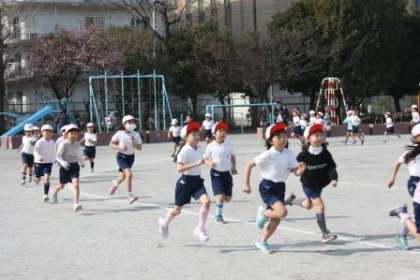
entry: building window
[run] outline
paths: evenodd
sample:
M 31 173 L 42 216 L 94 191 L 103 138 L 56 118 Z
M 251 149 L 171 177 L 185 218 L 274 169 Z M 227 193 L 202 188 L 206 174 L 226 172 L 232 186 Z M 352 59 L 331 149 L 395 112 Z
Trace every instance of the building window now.
M 135 28 L 146 28 L 146 23 L 141 18 L 137 17 L 132 17 L 131 20 L 131 26 Z
M 90 16 L 85 18 L 85 27 L 87 28 L 104 29 L 105 25 L 105 20 L 103 16 Z
M 12 38 L 16 39 L 20 38 L 19 25 L 19 21 L 20 23 L 19 17 L 15 17 L 12 19 L 11 26 L 11 32 Z

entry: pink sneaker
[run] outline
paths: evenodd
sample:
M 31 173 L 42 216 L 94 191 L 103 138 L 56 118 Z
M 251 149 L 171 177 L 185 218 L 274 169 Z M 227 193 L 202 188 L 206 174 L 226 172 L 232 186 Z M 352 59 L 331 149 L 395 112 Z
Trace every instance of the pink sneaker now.
M 113 180 L 111 184 L 111 186 L 109 190 L 109 194 L 112 195 L 115 193 L 118 187 L 117 182 L 116 180 Z
M 136 196 L 131 196 L 131 198 L 130 196 L 128 200 L 129 204 L 131 204 L 138 200 L 138 197 Z
M 159 218 L 158 222 L 159 226 L 159 232 L 163 238 L 167 238 L 169 235 L 169 230 L 167 225 L 165 225 L 165 223 L 164 218 Z
M 202 229 L 201 229 L 198 227 L 196 227 L 193 233 L 194 233 L 194 235 L 198 237 L 200 241 L 208 241 L 209 239 L 209 237 L 206 230 Z

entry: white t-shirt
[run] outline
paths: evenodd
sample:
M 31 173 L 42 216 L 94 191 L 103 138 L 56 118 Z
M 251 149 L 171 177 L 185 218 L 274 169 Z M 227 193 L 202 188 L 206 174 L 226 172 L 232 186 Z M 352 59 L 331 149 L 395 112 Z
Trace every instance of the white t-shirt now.
M 204 120 L 202 123 L 202 128 L 203 126 L 204 130 L 211 130 L 214 124 L 213 121 L 209 120 L 210 121 Z
M 188 145 L 190 144 L 185 144 L 183 148 L 181 150 L 177 157 L 177 163 L 190 164 L 195 163 L 203 159 L 203 151 L 199 145 L 195 150 L 192 146 Z M 183 172 L 184 175 L 189 175 L 194 176 L 201 175 L 201 166 L 197 166 L 193 168 Z
M 264 179 L 270 180 L 276 183 L 281 182 L 285 182 L 289 176 L 292 170 L 298 166 L 298 162 L 297 162 L 296 157 L 289 149 L 285 149 L 281 152 L 277 151 L 273 146 L 270 149 L 264 152 L 257 156 L 254 160 L 256 164 L 260 169 L 261 175 Z
M 53 139 L 47 140 L 46 139 L 42 137 L 35 143 L 34 150 L 34 162 L 37 163 L 52 163 L 56 160 L 55 153 L 55 143 Z M 42 157 L 42 162 L 41 160 Z
M 415 111 L 416 112 L 412 112 L 412 122 L 416 123 L 420 122 L 420 117 L 419 113 Z
M 172 135 L 172 137 L 180 137 L 181 129 L 181 127 L 179 126 L 171 126 L 169 129 L 169 131 Z
M 225 140 L 222 144 L 218 144 L 216 141 L 212 141 L 208 146 L 207 144 L 206 152 L 204 156 L 206 158 L 213 161 L 216 165 L 213 169 L 220 172 L 226 172 L 231 170 L 231 156 L 234 155 L 234 150 L 232 142 Z
M 353 115 L 351 118 L 351 121 L 353 125 L 354 126 L 358 127 L 361 123 L 361 121 L 359 117 L 357 115 Z
M 22 146 L 21 153 L 32 154 L 33 154 L 34 148 L 35 143 L 37 139 L 33 136 L 23 136 L 22 139 Z
M 308 124 L 306 120 L 302 119 L 300 121 L 300 127 L 301 125 L 302 129 L 305 129 L 306 128 Z
M 56 140 L 55 145 L 55 151 L 57 152 L 59 148 L 59 147 L 64 141 L 65 140 L 63 136 L 61 136 Z
M 386 117 L 386 121 L 385 124 L 386 122 L 386 127 L 388 128 L 392 128 L 393 126 L 393 121 L 391 117 Z
M 293 125 L 296 126 L 301 126 L 301 120 L 299 116 L 294 116 L 292 120 L 293 120 Z
M 312 125 L 316 123 L 317 118 L 315 116 L 311 116 L 313 117 L 310 117 L 309 122 L 310 125 Z
M 407 166 L 409 171 L 409 175 L 412 176 L 420 177 L 420 155 L 417 156 L 417 157 L 409 162 L 408 162 Z M 398 160 L 399 163 L 404 164 L 405 164 L 404 160 L 405 156 L 408 152 L 406 152 L 402 154 Z
M 95 146 L 97 141 L 97 137 L 96 133 L 90 132 L 85 132 L 84 135 L 84 145 L 90 147 L 91 147 Z
M 124 151 L 118 151 L 123 154 L 130 155 L 134 154 L 134 149 L 133 144 L 131 139 L 133 139 L 134 143 L 137 144 L 142 144 L 142 140 L 140 135 L 139 133 L 135 131 L 120 130 L 115 133 L 111 139 L 112 142 L 117 142 L 120 147 L 124 145 L 128 148 Z

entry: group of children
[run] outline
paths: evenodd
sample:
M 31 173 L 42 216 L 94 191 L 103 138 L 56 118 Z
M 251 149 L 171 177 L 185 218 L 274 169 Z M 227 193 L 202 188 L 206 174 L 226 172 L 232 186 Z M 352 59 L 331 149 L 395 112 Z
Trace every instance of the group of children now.
M 257 208 L 256 224 L 262 233 L 254 245 L 265 254 L 271 252 L 268 241 L 287 214 L 287 206 L 298 206 L 309 210 L 314 208 L 316 220 L 321 232 L 321 242 L 328 243 L 337 239 L 337 235 L 331 233 L 327 228 L 325 214 L 325 204 L 322 198 L 322 190 L 328 186 L 336 187 L 338 178 L 335 161 L 325 145 L 325 125 L 315 119 L 301 132 L 304 144 L 301 152 L 296 156 L 288 147 L 287 127 L 282 123 L 277 123 L 268 127 L 265 132 L 266 150 L 247 163 L 243 173 L 244 179 L 243 192 L 251 193 L 251 172 L 254 167 L 258 166 L 262 178 L 259 185 L 259 193 L 263 204 Z M 166 239 L 169 235 L 169 227 L 174 218 L 180 214 L 184 206 L 190 203 L 192 198 L 200 201 L 201 205 L 199 212 L 197 225 L 192 233 L 202 241 L 209 240 L 207 225 L 211 201 L 201 176 L 201 168 L 204 164 L 210 167 L 210 176 L 213 193 L 216 197 L 215 222 L 225 224 L 223 212 L 224 204 L 231 201 L 233 193 L 233 175 L 237 174 L 234 144 L 227 138 L 228 126 L 225 122 L 211 123 L 210 133 L 208 123 L 199 124 L 190 118 L 181 129 L 177 120 L 173 120 L 168 136 L 173 138 L 175 145 L 172 156 L 176 159 L 176 171 L 181 174 L 175 185 L 175 207 L 158 219 L 159 233 Z M 49 201 L 50 176 L 53 164 L 57 162 L 59 166 L 59 183 L 53 190 L 52 202 L 57 203 L 57 194 L 68 183 L 72 183 L 74 188 L 74 212 L 83 209 L 79 203 L 80 191 L 79 180 L 80 166 L 84 167 L 84 159 L 89 160 L 92 172 L 94 168 L 95 148 L 97 140 L 93 124 L 89 123 L 83 138 L 79 140 L 80 129 L 75 125 L 67 125 L 62 131 L 62 139 L 54 143 L 52 127 L 48 124 L 41 127 L 41 137 L 33 133 L 33 127 L 25 125 L 25 134 L 20 150 L 23 162 L 22 179 L 26 181 L 26 172 L 29 172 L 29 182 L 33 171 L 37 182 L 43 177 L 44 189 L 43 201 Z M 403 249 L 409 249 L 406 236 L 410 233 L 420 240 L 420 187 L 416 186 L 420 180 L 420 123 L 411 130 L 416 143 L 399 159 L 388 185 L 392 186 L 401 163 L 408 164 L 411 176 L 408 184 L 409 192 L 413 198 L 416 220 L 412 221 L 404 205 L 391 210 L 390 215 L 399 217 L 404 225 L 402 233 L 396 239 Z M 136 119 L 132 116 L 125 116 L 122 121 L 123 128 L 115 133 L 110 142 L 110 146 L 117 151 L 116 159 L 119 170 L 119 177 L 112 182 L 109 192 L 113 196 L 121 182 L 126 181 L 128 200 L 130 204 L 138 200 L 132 190 L 132 168 L 135 157 L 135 150 L 142 150 L 142 139 L 136 129 Z M 286 181 L 291 173 L 300 178 L 305 198 L 299 198 L 291 192 L 286 198 Z M 199 144 L 202 131 L 208 139 L 206 148 L 202 149 Z M 85 145 L 85 159 L 81 156 L 81 142 Z M 176 155 L 177 147 L 182 141 L 182 145 Z
M 268 243 L 269 237 L 273 234 L 283 218 L 287 216 L 286 206 L 296 205 L 308 209 L 315 208 L 317 221 L 322 233 L 321 241 L 325 244 L 334 240 L 338 237 L 328 231 L 325 219 L 325 206 L 321 197 L 323 188 L 329 185 L 337 186 L 337 176 L 336 165 L 331 154 L 324 145 L 325 137 L 325 126 L 316 120 L 301 133 L 305 140 L 305 145 L 302 151 L 297 157 L 287 147 L 287 127 L 282 123 L 277 123 L 267 128 L 265 137 L 267 150 L 248 162 L 244 171 L 244 185 L 243 190 L 246 194 L 251 192 L 250 177 L 252 168 L 258 165 L 262 179 L 259 185 L 259 192 L 264 206 L 258 207 L 256 222 L 258 228 L 262 230 L 260 238 L 255 243 L 256 247 L 266 254 L 272 252 Z M 175 193 L 175 207 L 158 220 L 159 232 L 166 239 L 169 235 L 169 226 L 173 219 L 180 214 L 183 207 L 190 202 L 192 198 L 201 202 L 197 226 L 192 233 L 204 242 L 209 239 L 206 224 L 209 214 L 210 200 L 202 179 L 200 167 L 204 165 L 210 166 L 210 176 L 213 193 L 216 197 L 216 209 L 214 217 L 217 223 L 225 223 L 223 215 L 224 204 L 232 199 L 233 175 L 238 174 L 236 167 L 236 159 L 233 144 L 227 137 L 228 125 L 223 122 L 217 122 L 212 126 L 211 133 L 212 141 L 208 143 L 205 151 L 199 146 L 200 136 L 204 126 L 190 120 L 180 131 L 180 135 L 184 143 L 177 156 L 177 170 L 181 175 L 176 184 Z M 302 187 L 306 195 L 305 199 L 297 198 L 292 192 L 285 200 L 286 181 L 291 173 L 301 177 Z M 171 126 L 168 136 L 175 135 Z

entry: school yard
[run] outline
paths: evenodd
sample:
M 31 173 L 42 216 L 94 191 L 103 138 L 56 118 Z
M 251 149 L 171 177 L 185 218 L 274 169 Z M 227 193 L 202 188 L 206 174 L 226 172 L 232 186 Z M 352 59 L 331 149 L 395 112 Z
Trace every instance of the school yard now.
M 276 252 L 270 255 L 263 255 L 254 245 L 258 232 L 254 222 L 257 206 L 261 203 L 258 192 L 259 174 L 258 169 L 254 169 L 252 180 L 253 193 L 249 195 L 242 192 L 242 177 L 244 164 L 265 149 L 254 134 L 230 136 L 235 144 L 240 175 L 234 178 L 234 201 L 224 209 L 228 224 L 220 225 L 209 219 L 210 241 L 203 243 L 194 238 L 192 232 L 196 223 L 199 204 L 193 203 L 185 208 L 182 214 L 170 226 L 170 238 L 164 239 L 158 234 L 157 221 L 173 203 L 175 183 L 178 175 L 170 158 L 171 144 L 145 144 L 142 152 L 137 152 L 134 167 L 134 192 L 140 196 L 139 202 L 128 206 L 125 189 L 121 187 L 112 198 L 106 192 L 116 173 L 115 152 L 108 147 L 98 147 L 96 172 L 90 175 L 87 168 L 82 170 L 81 189 L 82 212 L 72 212 L 71 185 L 59 195 L 59 204 L 46 204 L 42 202 L 42 186 L 20 186 L 20 158 L 16 151 L 0 150 L 0 279 L 10 280 L 63 279 L 143 279 L 276 279 L 373 279 L 402 280 L 417 279 L 420 271 L 420 243 L 410 239 L 413 250 L 404 252 L 396 248 L 393 238 L 399 231 L 400 225 L 397 219 L 388 217 L 388 209 L 404 202 L 411 204 L 406 188 L 407 171 L 404 167 L 393 190 L 386 189 L 385 183 L 395 161 L 409 142 L 408 135 L 401 139 L 390 138 L 387 144 L 382 144 L 382 136 L 369 136 L 365 145 L 343 145 L 343 138 L 331 138 L 329 148 L 338 164 L 339 186 L 335 189 L 329 188 L 323 193 L 326 203 L 327 223 L 331 231 L 340 235 L 334 244 L 320 245 L 320 234 L 313 212 L 294 207 L 289 208 L 289 215 L 270 241 Z M 302 194 L 298 178 L 291 176 L 287 183 L 287 190 Z M 211 193 L 209 170 L 204 167 L 203 172 L 207 189 Z M 296 153 L 301 149 L 296 140 L 291 140 L 290 149 Z M 54 167 L 52 184 L 56 184 L 58 169 Z

